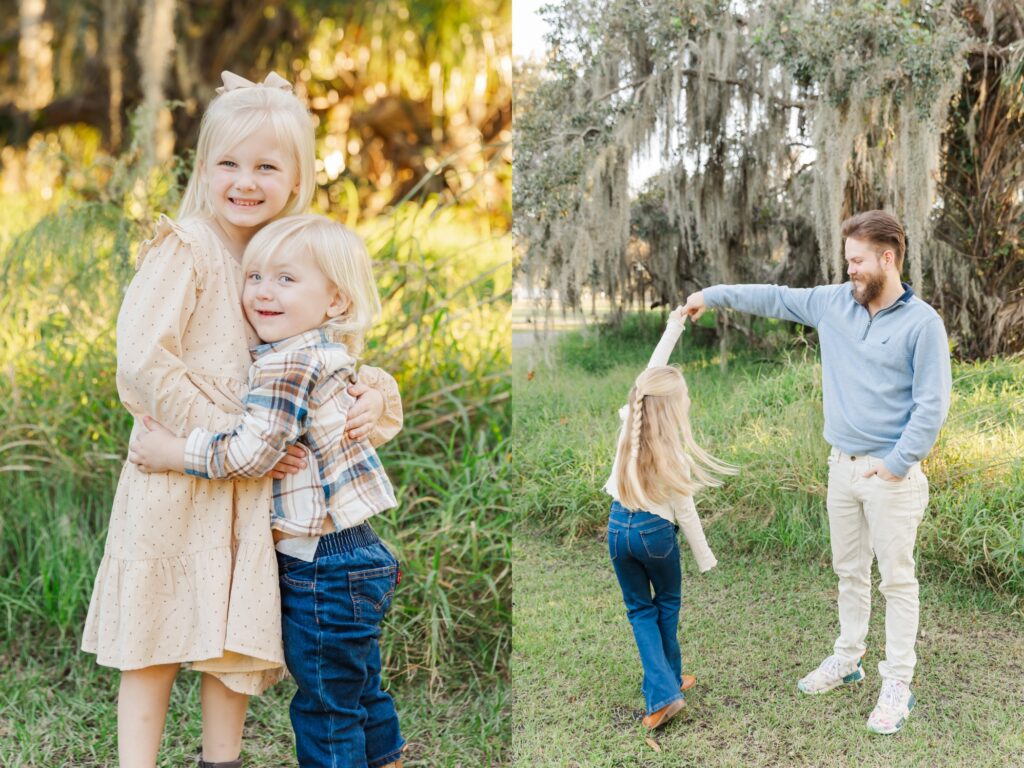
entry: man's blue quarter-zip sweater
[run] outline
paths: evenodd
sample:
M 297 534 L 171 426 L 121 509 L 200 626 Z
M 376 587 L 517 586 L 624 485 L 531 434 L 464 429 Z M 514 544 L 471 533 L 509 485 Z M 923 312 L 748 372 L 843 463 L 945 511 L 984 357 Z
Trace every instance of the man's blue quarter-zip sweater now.
M 849 455 L 870 455 L 881 458 L 889 471 L 903 478 L 912 464 L 923 459 L 932 448 L 949 409 L 951 389 L 950 352 L 942 319 L 932 307 L 916 297 L 907 283 L 900 299 L 871 317 L 867 308 L 854 299 L 850 282 L 842 284 L 800 289 L 771 285 L 715 285 L 702 291 L 708 307 L 727 307 L 754 314 L 797 322 L 816 328 L 820 338 L 825 441 Z

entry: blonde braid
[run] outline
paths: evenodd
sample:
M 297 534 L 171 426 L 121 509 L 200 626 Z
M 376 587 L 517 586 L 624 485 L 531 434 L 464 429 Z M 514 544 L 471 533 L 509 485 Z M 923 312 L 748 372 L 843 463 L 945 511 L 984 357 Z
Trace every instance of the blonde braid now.
M 638 458 L 643 422 L 643 400 L 644 396 L 638 387 L 636 389 L 633 406 L 633 416 L 631 438 L 631 457 L 634 461 Z

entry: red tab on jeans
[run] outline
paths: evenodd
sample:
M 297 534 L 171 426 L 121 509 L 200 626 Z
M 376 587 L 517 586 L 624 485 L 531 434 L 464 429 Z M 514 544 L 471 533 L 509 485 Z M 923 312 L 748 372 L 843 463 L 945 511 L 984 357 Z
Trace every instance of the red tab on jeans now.
M 396 585 L 397 587 L 401 582 L 402 576 L 402 572 L 401 568 L 398 568 L 397 572 Z

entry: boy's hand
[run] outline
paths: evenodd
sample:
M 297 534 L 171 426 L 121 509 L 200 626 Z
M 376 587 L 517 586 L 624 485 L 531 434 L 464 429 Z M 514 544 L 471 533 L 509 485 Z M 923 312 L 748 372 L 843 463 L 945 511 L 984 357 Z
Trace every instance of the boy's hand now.
M 295 474 L 308 465 L 305 459 L 306 451 L 303 446 L 293 443 L 287 447 L 287 452 L 266 475 L 275 479 L 282 479 L 288 474 Z
M 348 393 L 357 398 L 348 413 L 346 423 L 346 433 L 349 438 L 355 440 L 367 438 L 384 413 L 385 405 L 383 394 L 376 390 L 358 382 L 348 387 Z
M 702 290 L 688 295 L 686 304 L 681 308 L 690 318 L 694 322 L 702 316 L 706 310 L 706 306 Z
M 143 425 L 147 431 L 141 434 L 131 443 L 128 459 L 143 472 L 150 473 L 172 471 L 184 473 L 184 455 L 186 440 L 176 436 L 149 416 L 144 416 Z

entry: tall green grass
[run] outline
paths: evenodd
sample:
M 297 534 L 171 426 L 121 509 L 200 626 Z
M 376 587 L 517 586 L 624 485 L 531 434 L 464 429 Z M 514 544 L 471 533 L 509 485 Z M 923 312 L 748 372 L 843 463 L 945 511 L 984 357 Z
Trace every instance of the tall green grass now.
M 384 637 L 383 652 L 392 677 L 422 681 L 437 694 L 470 686 L 485 693 L 505 684 L 510 634 L 508 472 L 510 346 L 506 335 L 511 273 L 509 236 L 480 227 L 469 210 L 406 202 L 393 216 L 367 226 L 365 234 L 374 254 L 385 313 L 371 337 L 363 361 L 393 372 L 402 391 L 406 414 L 404 432 L 379 451 L 399 493 L 399 508 L 382 516 L 377 529 L 402 559 L 404 575 Z M 103 543 L 117 475 L 125 458 L 131 420 L 116 396 L 114 323 L 123 292 L 133 272 L 134 254 L 151 225 L 134 221 L 117 202 L 70 200 L 42 211 L 15 200 L 20 217 L 0 216 L 4 230 L 0 235 L 0 423 L 0 559 L 0 600 L 5 654 L 17 655 L 41 644 L 77 644 Z
M 740 475 L 726 478 L 724 487 L 703 492 L 696 502 L 711 536 L 753 552 L 783 552 L 828 563 L 830 554 L 825 506 L 827 445 L 823 439 L 819 360 L 803 343 L 773 353 L 737 351 L 723 373 L 716 351 L 695 345 L 692 336 L 685 333 L 672 361 L 681 365 L 688 381 L 692 402 L 691 419 L 699 442 L 712 453 L 741 467 Z M 513 370 L 513 426 L 517 492 L 515 514 L 520 521 L 565 539 L 598 534 L 606 519 L 608 499 L 601 489 L 610 469 L 618 427 L 617 412 L 635 376 L 644 367 L 663 326 L 657 315 L 645 319 L 629 318 L 622 336 L 610 331 L 566 334 L 560 343 L 558 364 L 529 371 L 518 357 Z M 995 360 L 973 364 L 955 364 L 951 414 L 924 466 L 931 485 L 930 504 L 918 537 L 921 572 L 986 585 L 1019 611 L 1024 604 L 1024 360 Z

